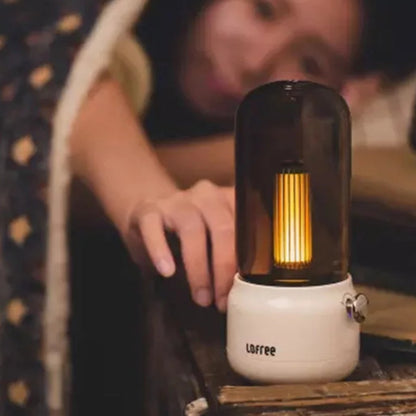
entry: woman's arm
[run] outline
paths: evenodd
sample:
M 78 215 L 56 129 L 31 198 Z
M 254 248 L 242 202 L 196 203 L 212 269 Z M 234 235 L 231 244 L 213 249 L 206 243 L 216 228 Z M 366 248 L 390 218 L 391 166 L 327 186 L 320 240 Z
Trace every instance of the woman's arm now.
M 76 175 L 90 187 L 102 204 L 106 213 L 119 229 L 124 229 L 126 225 L 125 212 L 139 199 L 143 199 L 166 196 L 177 190 L 175 183 L 158 159 L 147 140 L 144 132 L 134 118 L 118 83 L 110 78 L 103 78 L 94 88 L 81 109 L 70 139 L 72 169 Z
M 140 263 L 143 245 L 153 264 L 161 274 L 167 277 L 175 273 L 175 263 L 166 240 L 165 229 L 177 233 L 181 243 L 181 252 L 193 298 L 199 305 L 206 306 L 215 300 L 219 310 L 225 310 L 227 297 L 235 270 L 233 205 L 229 190 L 215 185 L 208 181 L 200 181 L 189 189 L 181 190 L 162 165 L 127 103 L 118 83 L 107 77 L 98 83 L 84 104 L 76 121 L 70 143 L 72 167 L 76 175 L 88 185 L 99 200 L 110 219 L 114 222 L 134 259 Z M 211 281 L 208 262 L 206 232 L 211 233 L 214 282 Z

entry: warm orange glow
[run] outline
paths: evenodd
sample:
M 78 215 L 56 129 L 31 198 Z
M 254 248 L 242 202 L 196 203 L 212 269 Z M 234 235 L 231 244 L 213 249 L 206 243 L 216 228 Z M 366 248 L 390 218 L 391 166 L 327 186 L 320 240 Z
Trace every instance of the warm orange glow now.
M 277 267 L 289 269 L 299 269 L 307 267 L 310 263 L 312 259 L 312 239 L 310 201 L 310 182 L 308 173 L 287 171 L 276 175 L 275 182 L 274 215 L 274 260 Z

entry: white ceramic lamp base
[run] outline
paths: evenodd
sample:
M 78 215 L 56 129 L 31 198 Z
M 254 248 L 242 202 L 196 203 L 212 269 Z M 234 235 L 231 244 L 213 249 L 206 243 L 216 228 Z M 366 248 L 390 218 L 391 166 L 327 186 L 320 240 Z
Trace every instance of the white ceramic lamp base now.
M 227 318 L 227 354 L 231 367 L 239 374 L 250 380 L 260 384 L 337 381 L 344 378 L 352 372 L 358 363 L 360 326 L 347 312 L 347 303 L 353 300 L 356 294 L 353 287 L 351 276 L 341 282 L 326 285 L 302 287 L 284 287 L 257 285 L 243 280 L 236 274 L 233 287 L 229 296 Z

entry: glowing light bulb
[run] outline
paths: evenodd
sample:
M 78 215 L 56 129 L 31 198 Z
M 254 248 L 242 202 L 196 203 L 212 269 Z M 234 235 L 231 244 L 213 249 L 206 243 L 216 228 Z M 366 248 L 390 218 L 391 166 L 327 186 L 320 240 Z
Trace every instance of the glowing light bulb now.
M 287 269 L 302 269 L 307 267 L 311 263 L 312 257 L 312 237 L 310 191 L 310 179 L 309 174 L 296 167 L 297 168 L 287 168 L 275 175 L 274 214 L 274 241 L 273 248 L 274 260 L 276 267 Z

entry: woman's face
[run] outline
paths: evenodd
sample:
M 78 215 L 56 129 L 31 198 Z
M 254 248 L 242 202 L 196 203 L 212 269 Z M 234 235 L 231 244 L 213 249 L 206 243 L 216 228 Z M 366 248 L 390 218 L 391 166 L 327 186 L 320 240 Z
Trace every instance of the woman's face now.
M 238 103 L 247 92 L 257 86 L 274 80 L 291 79 L 304 79 L 319 82 L 340 89 L 347 74 L 360 36 L 360 10 L 357 0 L 212 0 L 196 19 L 186 38 L 179 73 L 179 80 L 182 92 L 195 110 L 207 117 L 219 119 L 225 119 L 232 116 Z

